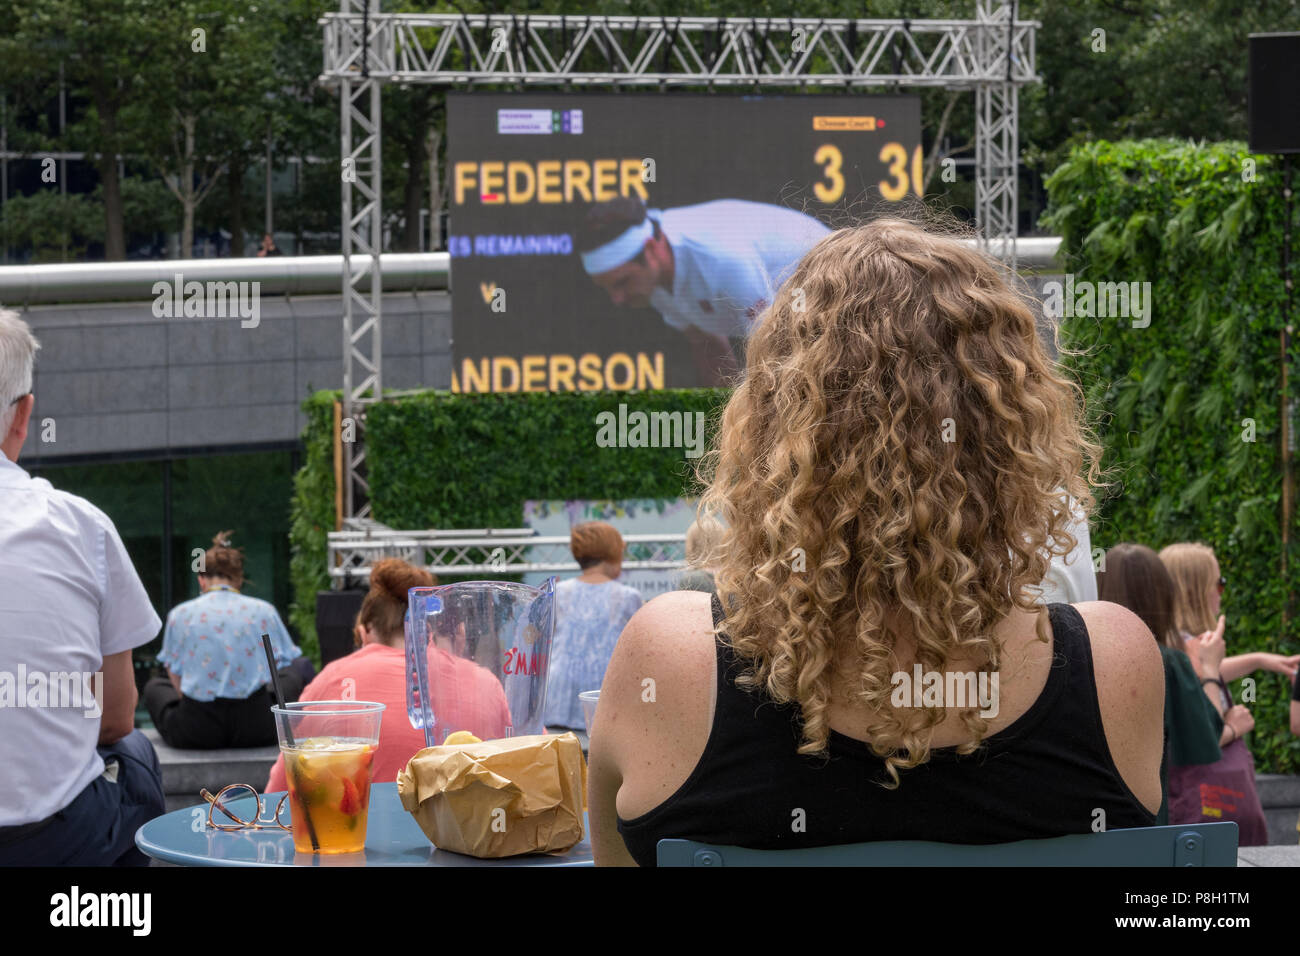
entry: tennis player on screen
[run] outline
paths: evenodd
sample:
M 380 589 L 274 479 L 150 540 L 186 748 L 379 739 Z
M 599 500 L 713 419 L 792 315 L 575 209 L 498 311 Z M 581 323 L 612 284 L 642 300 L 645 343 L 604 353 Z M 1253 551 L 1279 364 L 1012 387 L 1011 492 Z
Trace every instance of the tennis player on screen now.
M 632 195 L 591 206 L 579 236 L 579 251 L 585 270 L 617 306 L 655 308 L 667 324 L 683 331 L 688 338 L 703 385 L 719 384 L 739 366 L 738 354 L 756 319 L 772 300 L 773 294 L 806 251 L 831 230 L 814 218 L 780 206 L 727 199 L 664 210 L 648 209 L 640 198 Z

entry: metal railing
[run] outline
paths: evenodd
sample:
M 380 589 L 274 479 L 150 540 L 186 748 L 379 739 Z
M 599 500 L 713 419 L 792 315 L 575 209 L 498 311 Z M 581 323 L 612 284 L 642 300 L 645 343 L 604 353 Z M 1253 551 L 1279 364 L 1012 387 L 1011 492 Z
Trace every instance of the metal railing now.
M 357 519 L 349 519 L 350 529 L 328 533 L 328 566 L 332 587 L 340 588 L 351 582 L 368 580 L 372 566 L 382 558 L 397 558 L 427 569 L 435 575 L 489 574 L 500 575 L 534 572 L 577 573 L 581 570 L 569 551 L 569 535 L 542 536 L 529 529 L 393 530 L 364 518 L 368 526 L 358 527 Z M 685 568 L 685 533 L 625 534 L 626 548 L 623 570 L 669 570 Z
M 147 301 L 155 297 L 154 283 L 173 283 L 178 273 L 187 281 L 258 281 L 260 294 L 313 295 L 338 295 L 342 255 L 228 259 L 219 258 L 9 266 L 0 267 L 0 302 L 9 307 L 66 302 Z M 385 294 L 416 290 L 447 290 L 451 256 L 445 252 L 429 253 L 387 253 L 382 256 Z M 1056 257 L 1061 241 L 1059 237 L 1018 238 L 1018 266 L 1023 270 L 1048 270 L 1061 267 Z M 965 244 L 975 248 L 978 244 L 968 240 Z
M 155 282 L 174 283 L 179 274 L 184 282 L 259 282 L 259 294 L 338 295 L 343 259 L 341 255 L 320 256 L 291 256 L 28 265 L 0 267 L 0 303 L 10 306 L 62 302 L 146 301 L 156 297 Z M 387 292 L 448 288 L 449 254 L 441 253 L 387 253 L 382 257 Z

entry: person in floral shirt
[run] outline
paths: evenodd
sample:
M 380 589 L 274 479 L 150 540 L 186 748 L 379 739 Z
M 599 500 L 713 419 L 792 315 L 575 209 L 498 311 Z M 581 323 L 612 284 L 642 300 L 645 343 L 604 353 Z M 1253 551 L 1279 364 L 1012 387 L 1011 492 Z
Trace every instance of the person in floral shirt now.
M 170 746 L 186 749 L 268 746 L 278 742 L 270 707 L 274 704 L 262 634 L 270 635 L 285 701 L 295 701 L 315 671 L 291 638 L 273 604 L 239 593 L 243 580 L 243 550 L 230 547 L 229 532 L 221 532 L 204 555 L 204 571 L 197 576 L 202 595 L 175 607 L 167 617 L 160 661 L 167 669 L 167 678 L 153 678 L 145 687 L 144 702 L 162 739 Z

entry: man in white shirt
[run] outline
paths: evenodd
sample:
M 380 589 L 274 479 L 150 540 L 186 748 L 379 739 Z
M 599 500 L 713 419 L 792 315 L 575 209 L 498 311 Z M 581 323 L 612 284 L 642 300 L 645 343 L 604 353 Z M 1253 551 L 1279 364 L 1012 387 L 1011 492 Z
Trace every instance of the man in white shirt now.
M 1098 588 L 1091 550 L 1090 532 L 1087 519 L 1071 499 L 1071 508 L 1074 513 L 1074 520 L 1068 529 L 1077 541 L 1075 547 L 1065 556 L 1053 555 L 1047 574 L 1041 586 L 1042 593 L 1037 602 L 1045 605 L 1051 603 L 1067 603 L 1072 604 L 1098 600 Z
M 31 476 L 16 464 L 33 409 L 32 376 L 37 341 L 16 313 L 0 310 L 0 549 L 0 859 L 0 865 L 147 865 L 148 859 L 133 846 L 136 829 L 165 810 L 160 768 L 152 745 L 133 725 L 137 702 L 131 651 L 155 638 L 161 626 L 112 521 L 93 505 Z
M 616 305 L 657 309 L 667 324 L 684 332 L 690 344 L 702 384 L 720 384 L 739 367 L 744 342 L 779 287 L 805 253 L 831 230 L 813 217 L 780 206 L 729 199 L 664 210 L 647 209 L 640 198 L 631 195 L 595 205 L 589 212 L 578 244 L 584 268 Z

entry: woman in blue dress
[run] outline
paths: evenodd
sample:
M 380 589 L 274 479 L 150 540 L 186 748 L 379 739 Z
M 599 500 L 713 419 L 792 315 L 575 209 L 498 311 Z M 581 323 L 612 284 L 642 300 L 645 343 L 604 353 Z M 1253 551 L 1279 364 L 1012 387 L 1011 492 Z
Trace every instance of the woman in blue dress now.
M 616 529 L 604 522 L 585 522 L 571 528 L 570 549 L 582 572 L 578 577 L 560 582 L 556 587 L 556 622 L 548 673 L 548 682 L 544 721 L 548 730 L 558 727 L 587 730 L 578 693 L 601 688 L 607 665 L 623 628 L 643 602 L 638 591 L 617 582 L 623 566 L 624 540 Z

